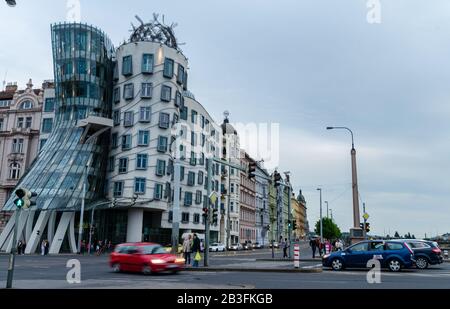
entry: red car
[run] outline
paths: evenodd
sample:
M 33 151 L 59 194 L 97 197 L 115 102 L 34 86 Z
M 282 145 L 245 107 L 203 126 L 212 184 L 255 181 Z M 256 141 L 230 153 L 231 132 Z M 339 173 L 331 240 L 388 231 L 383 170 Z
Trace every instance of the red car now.
M 145 274 L 157 273 L 158 272 L 168 271 L 175 273 L 183 269 L 185 260 L 167 252 L 161 245 L 152 243 L 124 243 L 116 246 L 114 252 L 111 253 L 109 263 L 114 272 L 128 271 L 133 272 L 141 272 Z

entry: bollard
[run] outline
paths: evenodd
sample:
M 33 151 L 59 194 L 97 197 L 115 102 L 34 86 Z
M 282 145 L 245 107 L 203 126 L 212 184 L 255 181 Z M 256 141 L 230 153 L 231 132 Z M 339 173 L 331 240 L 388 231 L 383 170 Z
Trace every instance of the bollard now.
M 294 247 L 294 266 L 295 268 L 299 268 L 300 266 L 300 248 L 299 244 L 295 244 Z

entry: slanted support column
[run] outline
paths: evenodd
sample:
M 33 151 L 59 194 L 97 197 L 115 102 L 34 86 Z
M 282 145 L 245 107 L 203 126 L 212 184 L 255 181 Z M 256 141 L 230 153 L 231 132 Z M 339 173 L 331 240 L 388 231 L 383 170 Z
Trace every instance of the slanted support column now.
M 57 212 L 54 210 L 52 210 L 49 216 L 49 218 L 47 230 L 48 240 L 50 244 L 53 242 L 55 232 L 55 228 Z
M 56 232 L 52 243 L 50 247 L 49 253 L 52 254 L 58 254 L 61 248 L 64 238 L 65 235 L 68 229 L 70 222 L 73 218 L 75 216 L 75 212 L 63 212 Z
M 25 252 L 26 254 L 30 254 L 35 253 L 37 249 L 40 244 L 40 241 L 48 221 L 50 215 L 50 211 L 45 211 L 45 210 L 40 212 L 39 216 L 27 244 Z M 38 234 L 39 231 L 39 236 Z
M 127 242 L 141 242 L 142 240 L 143 218 L 144 210 L 142 209 L 129 209 L 128 212 L 127 234 Z

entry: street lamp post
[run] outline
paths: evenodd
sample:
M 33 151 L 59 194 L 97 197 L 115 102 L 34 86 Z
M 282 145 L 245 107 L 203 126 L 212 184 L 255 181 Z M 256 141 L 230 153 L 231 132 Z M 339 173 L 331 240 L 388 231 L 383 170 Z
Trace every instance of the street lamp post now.
M 330 209 L 331 221 L 334 222 L 333 219 L 333 209 Z
M 320 192 L 320 238 L 322 244 L 323 242 L 323 227 L 322 210 L 322 189 L 320 188 L 316 189 Z
M 351 238 L 356 239 L 361 239 L 363 235 L 362 236 L 362 231 L 360 225 L 360 217 L 358 191 L 357 175 L 356 156 L 356 152 L 354 144 L 354 136 L 352 130 L 346 127 L 327 127 L 327 130 L 341 129 L 346 130 L 351 133 L 352 143 L 351 156 L 352 176 L 352 180 L 353 202 L 353 216 L 354 226 L 351 232 Z
M 329 218 L 329 206 L 328 201 L 323 202 L 326 204 L 327 214 L 327 218 Z

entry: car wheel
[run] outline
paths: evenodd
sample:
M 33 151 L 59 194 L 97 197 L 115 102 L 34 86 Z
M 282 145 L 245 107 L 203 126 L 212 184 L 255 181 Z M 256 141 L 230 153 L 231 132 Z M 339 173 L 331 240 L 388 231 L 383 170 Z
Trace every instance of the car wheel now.
M 217 252 L 220 250 L 217 248 L 216 251 Z
M 395 272 L 399 272 L 401 269 L 401 262 L 397 259 L 394 258 L 394 259 L 389 260 L 388 265 L 390 271 Z
M 333 270 L 338 271 L 342 270 L 343 268 L 343 264 L 341 259 L 335 258 L 337 259 L 335 259 L 331 262 L 331 266 Z
M 121 272 L 121 268 L 119 263 L 116 263 L 112 265 L 112 268 L 113 272 L 117 273 Z
M 142 273 L 145 275 L 150 275 L 152 272 L 151 267 L 147 265 L 145 265 L 142 270 Z
M 417 257 L 416 264 L 417 268 L 421 269 L 425 269 L 429 267 L 428 266 L 429 264 L 427 259 L 423 257 L 419 257 L 418 259 Z

